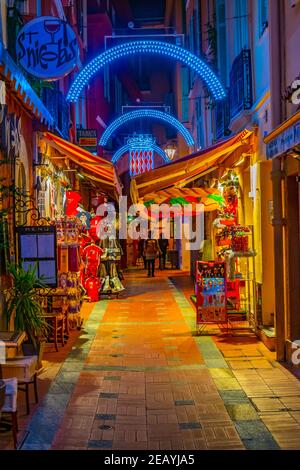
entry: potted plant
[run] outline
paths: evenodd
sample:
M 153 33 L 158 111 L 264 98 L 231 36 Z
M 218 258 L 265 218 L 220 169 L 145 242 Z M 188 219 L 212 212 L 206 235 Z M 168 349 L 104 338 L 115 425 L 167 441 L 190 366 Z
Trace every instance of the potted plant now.
M 41 364 L 41 360 L 43 349 L 43 345 L 45 341 L 45 336 L 49 327 L 43 315 L 43 309 L 40 300 L 38 290 L 47 288 L 42 278 L 38 278 L 36 267 L 31 267 L 27 270 L 18 265 L 10 265 L 9 270 L 13 283 L 12 287 L 6 292 L 7 303 L 6 308 L 8 327 L 12 318 L 13 319 L 15 331 L 24 331 L 27 335 L 27 342 L 22 345 L 24 355 L 38 355 L 38 364 Z

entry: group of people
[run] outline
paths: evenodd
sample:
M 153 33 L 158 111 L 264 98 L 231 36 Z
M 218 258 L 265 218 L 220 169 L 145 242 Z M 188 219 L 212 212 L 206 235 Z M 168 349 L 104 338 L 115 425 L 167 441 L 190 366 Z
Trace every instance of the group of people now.
M 159 240 L 152 239 L 150 233 L 147 240 L 141 239 L 139 241 L 138 250 L 139 252 L 138 257 L 143 258 L 144 262 L 144 266 L 147 271 L 148 269 L 148 277 L 154 277 L 155 267 L 155 260 L 159 257 L 159 262 L 160 270 L 165 270 L 167 250 L 169 243 L 167 239 L 161 234 Z

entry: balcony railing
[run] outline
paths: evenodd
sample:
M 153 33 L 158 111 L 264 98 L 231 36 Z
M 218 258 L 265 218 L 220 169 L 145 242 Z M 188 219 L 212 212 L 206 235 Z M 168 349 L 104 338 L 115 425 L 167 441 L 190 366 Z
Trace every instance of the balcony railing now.
M 252 83 L 251 60 L 251 53 L 249 49 L 244 49 L 235 59 L 232 66 L 230 74 L 230 89 L 229 93 L 230 109 L 230 117 L 231 119 L 243 110 L 247 110 L 251 109 L 253 103 L 252 90 Z
M 216 134 L 215 136 L 216 140 L 219 140 L 226 136 L 230 135 L 231 131 L 229 130 L 230 116 L 230 112 L 229 99 L 227 98 L 224 100 L 220 101 L 216 103 L 215 112 L 215 130 Z
M 56 87 L 52 88 L 42 88 L 41 93 L 41 98 L 46 107 L 53 118 L 56 127 L 60 132 L 63 138 L 69 139 L 70 112 L 68 103 L 66 101 L 64 95 Z

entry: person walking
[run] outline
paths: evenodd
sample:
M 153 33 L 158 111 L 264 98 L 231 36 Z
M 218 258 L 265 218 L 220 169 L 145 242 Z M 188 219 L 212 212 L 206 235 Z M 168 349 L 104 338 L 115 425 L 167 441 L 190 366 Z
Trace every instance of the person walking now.
M 168 239 L 164 238 L 163 234 L 160 234 L 160 238 L 158 242 L 161 253 L 160 257 L 159 258 L 160 270 L 165 270 L 166 259 L 167 251 L 169 244 L 169 243 Z
M 138 242 L 138 258 L 143 258 L 144 266 L 145 271 L 147 268 L 147 263 L 144 251 L 145 243 L 145 239 L 140 238 Z
M 151 233 L 146 241 L 145 240 L 144 253 L 146 260 L 148 271 L 148 277 L 154 277 L 155 266 L 155 262 L 156 258 L 160 256 L 161 253 L 158 242 L 156 239 L 151 239 Z

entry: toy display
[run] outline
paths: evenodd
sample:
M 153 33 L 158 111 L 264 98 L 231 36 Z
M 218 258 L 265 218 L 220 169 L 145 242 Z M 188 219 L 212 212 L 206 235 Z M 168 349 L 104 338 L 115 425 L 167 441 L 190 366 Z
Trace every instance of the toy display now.
M 196 296 L 197 318 L 197 325 L 209 323 L 227 323 L 226 294 L 226 280 L 225 263 L 216 261 L 206 262 L 198 261 L 196 264 L 196 284 L 195 288 Z

